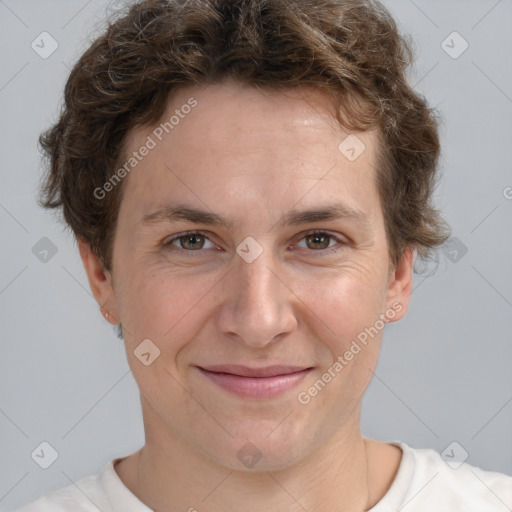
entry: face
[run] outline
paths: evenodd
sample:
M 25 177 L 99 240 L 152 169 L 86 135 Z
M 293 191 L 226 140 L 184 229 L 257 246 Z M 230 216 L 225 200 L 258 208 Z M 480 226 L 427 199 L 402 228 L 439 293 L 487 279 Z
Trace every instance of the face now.
M 203 455 L 230 468 L 243 468 L 245 451 L 261 456 L 258 470 L 289 467 L 337 436 L 358 433 L 361 401 L 376 365 L 384 323 L 400 319 L 406 312 L 411 281 L 411 251 L 407 251 L 397 268 L 391 268 L 374 167 L 377 138 L 376 132 L 356 133 L 366 148 L 357 159 L 341 144 L 348 135 L 329 116 L 330 100 L 318 92 L 266 92 L 233 83 L 182 89 L 171 98 L 161 124 L 132 130 L 126 142 L 126 160 L 136 151 L 137 162 L 123 182 L 124 189 L 113 246 L 112 275 L 103 273 L 86 245 L 79 245 L 93 291 L 113 321 L 122 321 L 128 360 L 140 390 L 146 431 L 156 443 L 168 440 L 197 448 Z

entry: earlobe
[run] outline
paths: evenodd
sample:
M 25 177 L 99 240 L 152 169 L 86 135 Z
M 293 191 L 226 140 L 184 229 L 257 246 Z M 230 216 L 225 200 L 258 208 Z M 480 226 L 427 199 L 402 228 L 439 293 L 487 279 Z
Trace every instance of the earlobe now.
M 100 311 L 108 322 L 117 325 L 120 321 L 117 315 L 116 301 L 112 281 L 112 275 L 104 266 L 100 259 L 92 250 L 89 244 L 79 238 L 78 243 L 79 251 L 88 279 L 91 290 L 100 307 Z
M 120 321 L 113 314 L 106 310 L 104 306 L 102 304 L 100 307 L 100 311 L 108 322 L 114 325 L 116 325 L 120 323 Z
M 412 272 L 414 253 L 414 247 L 406 247 L 400 260 L 396 267 L 390 273 L 390 277 L 388 286 L 387 301 L 386 300 L 387 311 L 393 310 L 392 314 L 388 316 L 388 321 L 393 322 L 397 321 L 404 317 L 407 311 L 412 290 Z

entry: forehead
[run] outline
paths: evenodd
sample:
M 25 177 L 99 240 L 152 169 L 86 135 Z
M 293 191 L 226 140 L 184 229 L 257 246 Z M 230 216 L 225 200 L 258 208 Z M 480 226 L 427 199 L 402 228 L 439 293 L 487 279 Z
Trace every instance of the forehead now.
M 198 206 L 202 197 L 233 199 L 240 195 L 276 205 L 283 203 L 290 206 L 306 194 L 304 201 L 318 202 L 319 197 L 335 200 L 347 199 L 346 204 L 361 209 L 373 210 L 375 201 L 374 162 L 378 135 L 374 131 L 351 133 L 341 128 L 334 119 L 334 101 L 321 93 L 311 89 L 272 91 L 229 82 L 215 85 L 186 87 L 173 94 L 160 121 L 151 126 L 138 127 L 130 132 L 126 140 L 125 161 L 146 144 L 152 147 L 128 175 L 124 196 L 135 202 L 133 206 L 147 214 L 158 204 L 163 204 L 177 194 L 184 195 Z

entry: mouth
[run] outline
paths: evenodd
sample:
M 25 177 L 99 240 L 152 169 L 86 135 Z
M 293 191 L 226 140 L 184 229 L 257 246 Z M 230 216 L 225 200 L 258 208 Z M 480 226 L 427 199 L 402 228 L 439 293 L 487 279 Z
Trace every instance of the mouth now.
M 225 390 L 239 396 L 261 398 L 268 398 L 277 396 L 293 388 L 313 369 L 312 367 L 282 366 L 282 365 L 259 368 L 253 368 L 237 365 L 216 365 L 218 366 L 197 367 L 201 374 L 208 378 L 213 383 Z

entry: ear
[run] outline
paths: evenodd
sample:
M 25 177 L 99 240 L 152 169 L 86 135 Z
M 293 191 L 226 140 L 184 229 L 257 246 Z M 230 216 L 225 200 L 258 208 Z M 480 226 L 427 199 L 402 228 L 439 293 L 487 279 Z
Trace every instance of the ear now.
M 412 272 L 414 252 L 414 247 L 405 248 L 402 256 L 396 267 L 390 271 L 386 304 L 387 309 L 390 313 L 387 317 L 387 322 L 394 322 L 399 320 L 405 316 L 408 308 L 410 296 L 412 292 L 412 281 L 413 283 Z
M 88 279 L 91 290 L 95 298 L 100 306 L 100 310 L 108 322 L 114 325 L 121 323 L 117 311 L 117 304 L 112 281 L 112 274 L 103 265 L 99 258 L 91 249 L 90 245 L 79 238 L 78 243 L 79 251 Z

